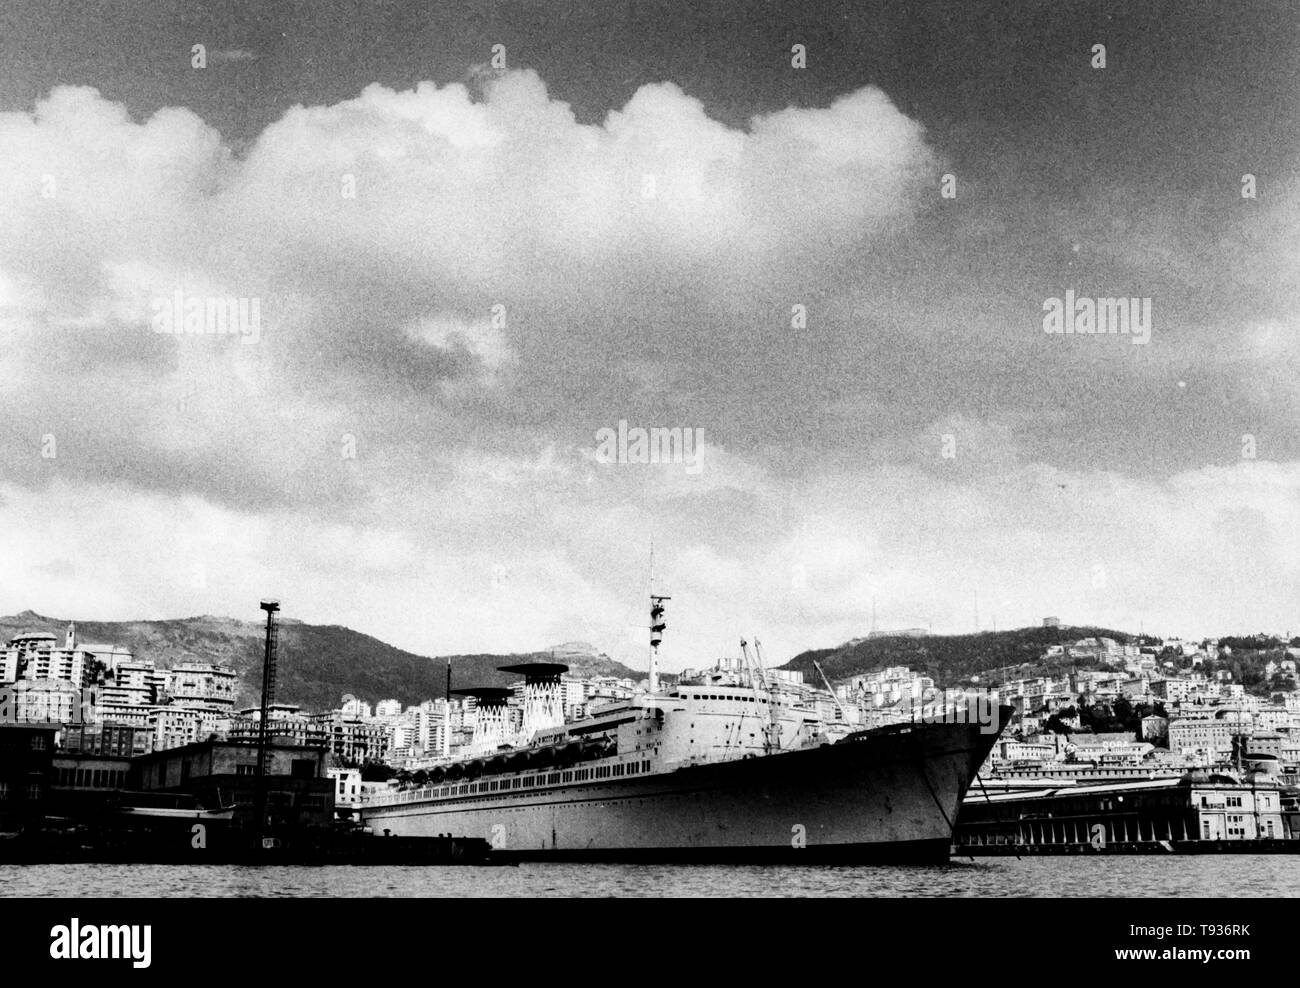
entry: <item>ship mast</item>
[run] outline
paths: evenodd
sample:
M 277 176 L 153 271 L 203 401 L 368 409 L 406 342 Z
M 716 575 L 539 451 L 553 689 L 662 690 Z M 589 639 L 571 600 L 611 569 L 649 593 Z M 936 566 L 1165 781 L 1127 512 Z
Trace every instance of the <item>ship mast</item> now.
M 781 732 L 775 691 L 772 684 L 768 679 L 764 668 L 759 640 L 754 638 L 754 647 L 756 664 L 769 698 L 769 706 L 770 720 L 768 748 L 781 749 Z
M 650 614 L 650 640 L 651 648 L 649 664 L 649 693 L 654 696 L 658 691 L 658 650 L 666 626 L 664 601 L 671 600 L 670 596 L 651 594 L 650 599 L 651 603 Z
M 780 726 L 776 694 L 768 680 L 762 664 L 759 642 L 755 639 L 755 659 L 751 662 L 746 640 L 742 638 L 740 644 L 744 665 L 757 699 L 758 697 L 757 685 L 761 683 L 768 698 L 769 723 L 763 727 L 765 754 L 769 754 L 775 749 L 780 749 L 781 745 Z

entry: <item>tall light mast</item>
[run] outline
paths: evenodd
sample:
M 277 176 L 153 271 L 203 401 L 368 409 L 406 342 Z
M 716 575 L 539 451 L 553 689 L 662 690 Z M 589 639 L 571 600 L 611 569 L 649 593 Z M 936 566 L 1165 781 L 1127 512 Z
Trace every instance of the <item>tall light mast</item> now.
M 452 693 L 451 686 L 452 682 L 451 659 L 448 655 L 446 665 L 446 690 L 443 702 L 443 727 L 441 753 L 443 758 L 449 757 L 450 749 L 451 714 L 451 697 Z
M 264 835 L 267 819 L 266 775 L 269 733 L 268 723 L 270 708 L 274 703 L 278 642 L 278 632 L 275 617 L 280 608 L 279 602 L 272 599 L 263 599 L 259 607 L 266 612 L 263 678 L 260 707 L 255 787 L 255 810 L 257 814 L 257 829 L 259 836 Z

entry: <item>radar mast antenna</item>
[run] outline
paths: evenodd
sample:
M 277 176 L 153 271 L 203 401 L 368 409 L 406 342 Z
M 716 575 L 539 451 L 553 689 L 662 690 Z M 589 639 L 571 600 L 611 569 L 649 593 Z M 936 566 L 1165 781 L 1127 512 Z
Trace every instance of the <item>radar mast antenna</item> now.
M 651 696 L 659 693 L 658 664 L 658 651 L 666 625 L 664 602 L 673 599 L 669 596 L 655 593 L 654 588 L 653 558 L 654 554 L 653 539 L 651 537 L 650 550 L 650 573 L 649 578 L 650 600 L 650 651 L 648 667 L 648 691 Z

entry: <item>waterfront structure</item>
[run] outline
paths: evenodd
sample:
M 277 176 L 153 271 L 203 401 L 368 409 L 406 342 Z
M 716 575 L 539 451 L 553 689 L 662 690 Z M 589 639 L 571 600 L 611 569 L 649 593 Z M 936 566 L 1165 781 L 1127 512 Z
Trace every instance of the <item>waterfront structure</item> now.
M 362 797 L 362 779 L 360 770 L 347 768 L 329 768 L 325 774 L 335 785 L 334 801 L 337 808 L 349 808 L 360 802 Z
M 1154 852 L 1245 850 L 1250 842 L 1267 842 L 1269 849 L 1300 848 L 1300 813 L 1296 809 L 1297 791 L 1269 777 L 1252 776 L 1247 784 L 1227 775 L 1190 774 L 1176 779 L 1157 779 L 1088 786 L 1057 786 L 1005 792 L 974 791 L 965 798 L 955 836 L 956 853 L 1081 853 L 1089 851 Z
M 1100 765 L 1058 762 L 1051 763 L 1035 762 L 994 767 L 987 764 L 979 771 L 977 791 L 993 791 L 1008 788 L 1018 791 L 1026 785 L 1046 786 L 1064 784 L 1092 785 L 1134 781 L 1150 781 L 1156 779 L 1177 780 L 1187 772 L 1185 766 L 1168 766 L 1156 763 L 1120 765 Z
M 147 752 L 150 748 L 151 734 L 146 728 L 142 730 L 128 725 L 109 723 L 96 723 L 87 725 L 73 725 L 64 729 L 61 748 L 65 753 L 115 757 L 129 757 Z
M 235 820 L 251 820 L 255 815 L 258 746 L 254 744 L 210 740 L 144 755 L 134 762 L 141 791 L 183 794 L 194 797 L 206 808 L 235 806 Z M 266 804 L 273 824 L 328 826 L 334 815 L 334 783 L 326 774 L 326 753 L 323 747 L 271 744 L 266 748 Z
M 130 754 L 75 753 L 61 752 L 54 755 L 52 759 L 50 782 L 50 791 L 57 810 L 67 808 L 67 803 L 59 804 L 58 796 L 71 793 L 84 794 L 104 794 L 128 789 L 132 766 Z
M 0 722 L 0 831 L 13 832 L 38 824 L 44 815 L 56 729 L 52 726 Z

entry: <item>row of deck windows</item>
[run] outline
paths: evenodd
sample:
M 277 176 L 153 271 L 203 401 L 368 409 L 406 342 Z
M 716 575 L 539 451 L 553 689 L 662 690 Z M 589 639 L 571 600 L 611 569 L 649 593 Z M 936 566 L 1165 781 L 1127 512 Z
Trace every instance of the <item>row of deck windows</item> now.
M 557 772 L 521 777 L 489 780 L 401 793 L 382 801 L 410 802 L 417 799 L 438 798 L 517 790 L 627 776 L 650 771 L 650 762 L 646 760 L 638 762 L 625 762 L 586 769 Z

